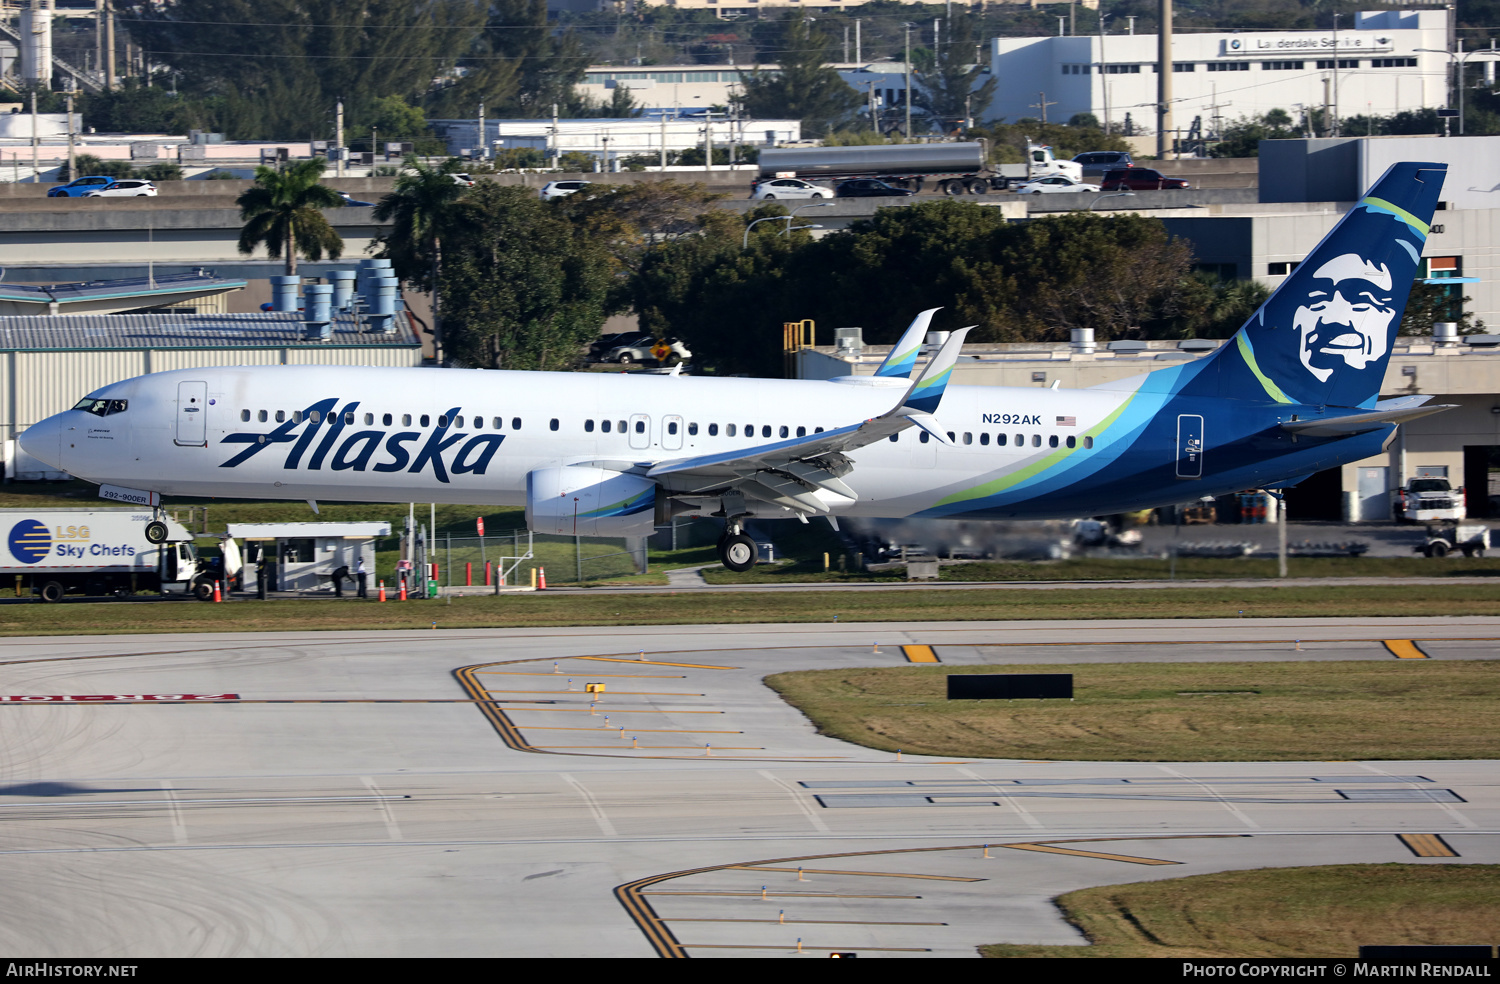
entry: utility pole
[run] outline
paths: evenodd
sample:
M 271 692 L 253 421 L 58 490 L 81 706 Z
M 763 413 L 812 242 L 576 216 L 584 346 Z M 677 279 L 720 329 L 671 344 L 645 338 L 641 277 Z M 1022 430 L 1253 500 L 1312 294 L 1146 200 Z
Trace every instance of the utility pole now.
M 95 49 L 94 70 L 102 75 L 104 63 L 104 42 L 105 0 L 95 0 Z
M 862 63 L 861 30 L 861 23 L 860 19 L 855 19 L 855 63 Z
M 103 0 L 103 7 L 105 14 L 105 80 L 107 89 L 112 90 L 116 88 L 117 80 L 116 65 L 115 24 L 113 8 L 111 0 Z
M 1157 159 L 1165 159 L 1170 145 L 1170 133 L 1173 129 L 1172 108 L 1172 89 L 1173 73 L 1172 50 L 1172 21 L 1173 15 L 1172 0 L 1159 0 L 1158 79 L 1157 108 Z
M 1110 135 L 1112 131 L 1110 115 L 1110 89 L 1107 77 L 1107 61 L 1105 43 L 1105 29 L 1106 17 L 1101 11 L 1099 19 L 1099 41 L 1101 86 L 1104 112 L 1103 131 L 1105 135 Z
M 906 79 L 906 139 L 912 138 L 912 26 L 907 23 L 906 30 Z
M 1056 101 L 1050 101 L 1045 100 L 1045 91 L 1039 92 L 1039 102 L 1036 104 L 1031 104 L 1029 108 L 1035 108 L 1039 110 L 1041 117 L 1041 121 L 1043 125 L 1047 125 L 1047 108 L 1051 105 L 1055 105 Z
M 344 145 L 344 107 L 341 99 L 336 103 L 335 124 L 336 168 L 336 176 L 340 178 L 345 177 L 346 156 Z
M 37 102 L 36 88 L 32 88 L 30 94 L 32 130 L 31 139 L 33 172 L 32 183 L 39 183 L 39 148 Z
M 1332 85 L 1332 115 L 1329 135 L 1336 138 L 1339 134 L 1339 100 L 1338 83 L 1339 73 L 1338 14 L 1333 13 L 1333 43 L 1334 51 Z
M 479 160 L 484 161 L 487 157 L 487 149 L 488 145 L 486 130 L 485 105 L 481 99 L 478 109 L 478 142 Z
M 70 88 L 67 93 L 66 101 L 68 154 L 68 180 L 70 181 L 77 178 L 76 169 L 75 135 L 74 116 L 74 91 Z M 74 79 L 68 78 L 69 83 L 73 83 Z

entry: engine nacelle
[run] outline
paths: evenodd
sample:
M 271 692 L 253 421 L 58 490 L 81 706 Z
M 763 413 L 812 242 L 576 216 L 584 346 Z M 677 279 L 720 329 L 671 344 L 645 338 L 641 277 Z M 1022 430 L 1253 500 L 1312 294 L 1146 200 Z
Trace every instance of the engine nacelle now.
M 630 536 L 649 536 L 654 530 L 658 485 L 646 478 L 591 466 L 568 466 L 530 471 L 527 477 L 526 521 L 529 529 L 537 533 L 609 537 Z

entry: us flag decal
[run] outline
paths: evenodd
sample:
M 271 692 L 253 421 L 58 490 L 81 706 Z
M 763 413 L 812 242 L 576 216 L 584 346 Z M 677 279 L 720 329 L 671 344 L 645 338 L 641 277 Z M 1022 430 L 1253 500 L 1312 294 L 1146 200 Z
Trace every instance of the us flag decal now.
M 1069 427 L 1076 426 L 1076 417 L 1072 416 L 1058 416 L 1056 419 L 1056 426 L 1067 426 Z

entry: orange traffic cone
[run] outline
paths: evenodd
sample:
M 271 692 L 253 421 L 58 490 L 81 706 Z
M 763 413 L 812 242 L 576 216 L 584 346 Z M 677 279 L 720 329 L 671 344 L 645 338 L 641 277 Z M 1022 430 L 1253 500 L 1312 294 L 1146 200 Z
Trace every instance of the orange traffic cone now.
M 222 598 L 220 586 L 220 582 L 216 581 L 214 583 L 213 598 L 213 603 L 222 603 Z
M 383 603 L 387 601 L 385 585 L 382 579 L 379 583 L 378 601 Z
M 538 590 L 546 590 L 547 587 L 545 573 L 545 568 L 541 567 L 539 570 L 539 583 Z
M 403 601 L 403 602 L 407 600 L 407 589 L 406 582 L 403 580 L 400 585 L 399 600 Z

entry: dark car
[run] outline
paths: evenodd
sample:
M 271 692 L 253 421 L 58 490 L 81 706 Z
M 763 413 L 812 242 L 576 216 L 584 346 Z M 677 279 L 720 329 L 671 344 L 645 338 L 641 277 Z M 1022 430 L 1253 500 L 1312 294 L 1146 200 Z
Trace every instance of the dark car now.
M 1081 153 L 1074 157 L 1073 161 L 1081 165 L 1083 176 L 1100 176 L 1113 169 L 1133 167 L 1134 162 L 1129 152 L 1119 151 L 1097 151 Z
M 1107 171 L 1100 180 L 1101 191 L 1112 191 L 1125 190 L 1132 191 L 1188 189 L 1192 186 L 1186 180 L 1166 177 L 1155 169 L 1131 167 Z
M 835 197 L 906 197 L 914 195 L 915 191 L 894 187 L 876 179 L 852 179 L 840 183 L 835 190 Z

